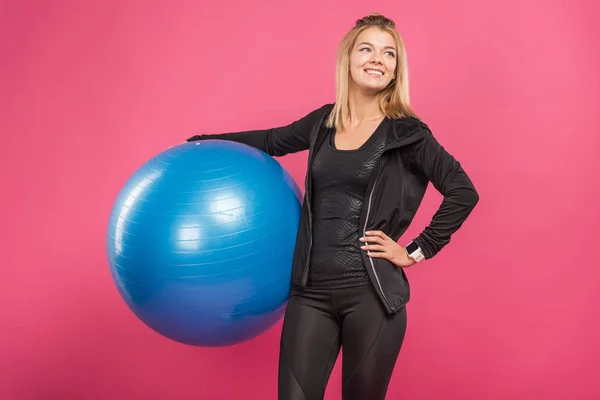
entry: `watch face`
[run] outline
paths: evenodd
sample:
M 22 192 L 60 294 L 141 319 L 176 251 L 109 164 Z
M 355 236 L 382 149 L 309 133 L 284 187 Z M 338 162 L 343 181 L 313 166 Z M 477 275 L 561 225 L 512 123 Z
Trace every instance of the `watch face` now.
M 408 245 L 407 245 L 406 249 L 408 253 L 409 254 L 410 254 L 416 251 L 419 247 L 416 243 L 412 242 Z

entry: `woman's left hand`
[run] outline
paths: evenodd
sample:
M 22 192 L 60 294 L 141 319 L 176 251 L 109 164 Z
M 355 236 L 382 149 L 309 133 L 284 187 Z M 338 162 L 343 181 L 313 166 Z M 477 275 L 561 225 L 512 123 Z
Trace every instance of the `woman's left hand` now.
M 362 245 L 360 249 L 367 250 L 370 257 L 379 258 L 386 258 L 395 265 L 399 267 L 409 267 L 415 264 L 417 262 L 407 254 L 406 249 L 393 240 L 382 231 L 374 230 L 376 231 L 367 231 L 366 236 L 359 239 L 362 242 L 368 242 L 368 245 Z

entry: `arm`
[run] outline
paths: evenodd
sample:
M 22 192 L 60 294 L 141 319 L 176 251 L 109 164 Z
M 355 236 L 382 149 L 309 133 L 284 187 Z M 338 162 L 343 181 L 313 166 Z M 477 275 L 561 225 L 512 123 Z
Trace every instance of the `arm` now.
M 218 134 L 208 134 L 196 135 L 187 139 L 188 142 L 197 140 L 212 139 L 229 140 L 245 144 L 256 148 L 272 156 L 282 156 L 286 154 L 298 152 L 309 148 L 310 140 L 310 134 L 314 126 L 319 123 L 329 106 L 327 105 L 313 111 L 304 117 L 286 126 L 262 130 L 256 130 Z
M 416 143 L 413 151 L 412 164 L 425 175 L 434 186 L 444 197 L 440 206 L 434 215 L 430 223 L 414 241 L 421 248 L 426 259 L 430 258 L 437 254 L 444 246 L 450 242 L 451 235 L 459 229 L 479 201 L 479 196 L 470 179 L 457 160 L 440 145 L 428 129 L 422 128 L 426 130 L 424 138 Z

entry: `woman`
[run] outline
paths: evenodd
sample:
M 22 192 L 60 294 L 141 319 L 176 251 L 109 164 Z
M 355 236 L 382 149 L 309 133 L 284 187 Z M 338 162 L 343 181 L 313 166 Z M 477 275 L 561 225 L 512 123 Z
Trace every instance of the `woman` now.
M 291 292 L 284 319 L 280 348 L 278 397 L 285 400 L 322 399 L 332 369 L 342 345 L 344 350 L 342 363 L 343 399 L 377 400 L 384 399 L 406 329 L 406 304 L 409 300 L 409 286 L 403 269 L 437 254 L 466 219 L 478 201 L 478 195 L 471 181 L 460 165 L 436 140 L 426 125 L 418 119 L 409 104 L 408 77 L 405 48 L 393 22 L 376 13 L 359 20 L 341 43 L 337 63 L 336 102 L 322 107 L 288 126 L 273 129 L 210 135 L 197 135 L 187 140 L 217 139 L 232 140 L 253 146 L 275 157 L 309 149 L 305 195 L 292 266 Z M 396 242 L 409 226 L 424 195 L 429 181 L 445 196 L 430 224 L 404 248 Z

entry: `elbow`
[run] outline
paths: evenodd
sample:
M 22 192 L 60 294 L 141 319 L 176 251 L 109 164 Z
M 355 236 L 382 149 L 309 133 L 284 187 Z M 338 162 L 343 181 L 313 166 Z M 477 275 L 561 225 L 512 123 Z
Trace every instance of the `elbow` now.
M 479 201 L 479 195 L 477 191 L 473 188 L 469 188 L 461 191 L 459 203 L 466 212 L 470 214 L 478 203 Z
M 475 188 L 470 188 L 472 189 L 468 190 L 465 196 L 467 204 L 472 208 L 473 208 L 478 204 L 479 200 L 479 195 Z
M 479 201 L 479 195 L 473 186 L 469 185 L 470 186 L 463 186 L 457 187 L 452 190 L 442 192 L 444 196 L 447 201 L 465 209 L 473 209 Z

